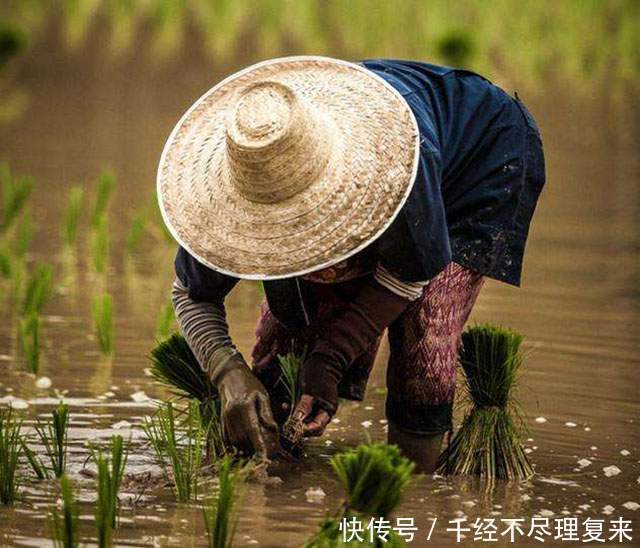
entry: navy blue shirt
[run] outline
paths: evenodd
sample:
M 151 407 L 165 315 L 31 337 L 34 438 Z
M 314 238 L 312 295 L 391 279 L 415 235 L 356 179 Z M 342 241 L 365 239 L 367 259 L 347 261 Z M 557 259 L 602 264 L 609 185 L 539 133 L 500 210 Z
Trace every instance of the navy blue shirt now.
M 386 80 L 404 97 L 416 117 L 420 133 L 420 155 L 417 179 L 406 203 L 390 227 L 370 248 L 386 268 L 405 281 L 427 281 L 441 272 L 452 260 L 483 275 L 515 285 L 520 284 L 524 251 L 530 223 L 545 177 L 542 145 L 537 125 L 523 103 L 475 73 L 421 62 L 390 60 L 369 60 L 360 63 Z M 216 272 L 200 264 L 181 248 L 176 258 L 176 273 L 195 300 L 222 300 L 238 280 Z M 283 309 L 280 319 L 290 318 L 293 324 L 301 322 L 299 309 L 300 285 L 295 279 L 264 282 L 269 302 Z
M 543 151 L 539 132 L 535 121 L 520 100 L 512 97 L 483 77 L 467 71 L 412 61 L 370 60 L 361 63 L 383 78 L 402 94 L 416 117 L 421 137 L 418 176 L 411 194 L 397 219 L 376 244 L 385 266 L 407 281 L 427 280 L 435 276 L 452 260 L 486 276 L 515 285 L 520 285 L 524 251 L 530 223 L 538 197 L 545 180 Z

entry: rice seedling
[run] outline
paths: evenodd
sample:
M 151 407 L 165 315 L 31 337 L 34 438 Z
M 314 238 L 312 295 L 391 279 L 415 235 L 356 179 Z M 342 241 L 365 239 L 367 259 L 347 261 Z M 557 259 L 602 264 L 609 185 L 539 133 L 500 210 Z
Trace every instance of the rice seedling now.
M 0 504 L 7 506 L 13 505 L 17 498 L 18 491 L 22 480 L 19 470 L 19 463 L 22 447 L 21 427 L 22 425 L 21 421 L 14 418 L 11 409 L 0 409 Z
M 106 294 L 99 296 L 95 296 L 92 301 L 92 315 L 99 348 L 104 355 L 111 355 L 113 352 L 113 300 L 110 294 Z
M 116 435 L 111 438 L 109 448 L 110 455 L 105 455 L 101 450 L 92 450 L 92 456 L 97 468 L 97 499 L 95 509 L 95 520 L 97 532 L 98 543 L 101 548 L 111 546 L 113 531 L 118 526 L 119 502 L 118 496 L 124 474 L 125 467 L 128 455 L 122 436 Z
M 99 273 L 103 273 L 107 267 L 109 250 L 109 239 L 108 224 L 106 215 L 103 215 L 95 222 L 91 237 L 90 247 L 91 249 L 92 264 L 95 271 Z
M 6 164 L 0 165 L 0 182 L 2 186 L 2 213 L 0 216 L 0 233 L 4 233 L 9 229 L 19 216 L 23 209 L 33 189 L 33 183 L 32 179 L 28 177 L 14 178 Z
M 10 255 L 8 251 L 4 248 L 0 248 L 0 276 L 6 279 L 10 279 L 13 271 L 12 264 L 12 260 Z
M 217 394 L 215 387 L 198 362 L 184 337 L 180 333 L 175 333 L 157 345 L 150 353 L 152 377 L 164 385 L 175 395 L 180 398 L 192 398 L 201 402 L 207 401 L 214 398 Z
M 520 480 L 529 478 L 533 473 L 533 469 L 523 449 L 519 430 L 523 423 L 518 409 L 511 396 L 517 382 L 519 370 L 524 358 L 520 349 L 523 337 L 514 331 L 490 325 L 478 325 L 469 328 L 463 333 L 459 359 L 465 373 L 468 396 L 472 407 L 465 417 L 461 426 L 439 459 L 439 472 L 447 474 L 467 474 L 479 476 L 491 484 L 495 479 Z
M 74 548 L 79 546 L 79 507 L 73 489 L 73 484 L 68 476 L 64 475 L 60 477 L 61 510 L 52 506 L 49 519 L 49 525 L 54 547 L 59 548 Z
M 134 218 L 126 238 L 126 246 L 129 253 L 132 253 L 138 249 L 141 238 L 145 231 L 146 221 L 144 217 L 140 214 L 137 214 Z
M 17 258 L 23 258 L 30 246 L 33 238 L 33 234 L 34 230 L 32 218 L 27 210 L 23 216 L 17 231 L 14 247 L 14 252 Z
M 157 412 L 153 418 L 147 420 L 143 425 L 143 429 L 154 450 L 158 461 L 166 473 L 173 481 L 172 489 L 177 502 L 186 502 L 197 498 L 206 432 L 202 429 L 197 402 L 189 402 L 182 425 L 178 423 L 173 402 L 166 402 Z
M 41 480 L 49 479 L 50 475 L 47 469 L 37 454 L 29 447 L 23 438 L 21 441 L 22 450 L 25 455 L 30 466 L 38 479 Z
M 218 471 L 219 486 L 217 494 L 210 497 L 203 511 L 208 540 L 208 547 L 213 548 L 231 548 L 237 522 L 237 516 L 235 510 L 238 503 L 238 484 L 241 480 L 239 468 L 234 466 L 233 459 L 227 455 L 221 462 Z
M 84 195 L 84 191 L 82 187 L 78 185 L 71 188 L 69 192 L 64 214 L 64 220 L 62 230 L 63 242 L 68 247 L 72 246 L 75 242 L 77 238 L 78 229 L 82 208 L 83 199 Z
M 95 199 L 93 211 L 91 217 L 91 225 L 93 228 L 97 228 L 102 219 L 106 216 L 107 207 L 115 186 L 115 177 L 112 173 L 105 171 L 100 174 L 98 179 Z
M 343 518 L 358 517 L 388 518 L 400 502 L 403 494 L 410 482 L 414 464 L 402 456 L 397 446 L 383 443 L 362 444 L 355 449 L 340 453 L 332 458 L 331 465 L 346 492 L 346 498 L 338 516 L 327 518 L 321 525 L 319 532 L 304 545 L 311 548 L 343 546 L 347 544 L 340 530 L 340 523 Z M 390 532 L 385 542 L 377 537 L 369 539 L 374 546 L 403 546 L 405 542 L 394 532 Z
M 49 461 L 50 467 L 56 477 L 60 477 L 65 473 L 67 460 L 67 450 L 69 415 L 69 406 L 61 402 L 52 412 L 52 420 L 45 422 L 38 420 L 35 426 L 36 432 L 45 450 L 45 453 Z
M 27 282 L 22 308 L 22 315 L 27 316 L 34 313 L 40 313 L 44 304 L 51 295 L 52 290 L 53 268 L 48 264 L 44 263 L 40 263 L 36 265 Z
M 37 375 L 39 371 L 40 359 L 40 349 L 39 334 L 40 322 L 39 317 L 36 312 L 32 312 L 26 317 L 19 320 L 19 338 L 21 350 L 23 354 L 31 372 Z
M 156 328 L 155 332 L 157 340 L 163 340 L 167 338 L 175 324 L 175 313 L 172 301 L 167 301 L 162 307 L 156 323 Z
M 279 355 L 278 357 L 281 374 L 279 381 L 284 384 L 289 401 L 289 416 L 284 425 L 280 436 L 282 448 L 286 451 L 294 454 L 300 446 L 303 437 L 304 425 L 303 421 L 294 417 L 293 412 L 298 401 L 301 395 L 301 388 L 298 378 L 300 368 L 305 361 L 306 350 L 300 355 L 290 352 L 285 355 Z

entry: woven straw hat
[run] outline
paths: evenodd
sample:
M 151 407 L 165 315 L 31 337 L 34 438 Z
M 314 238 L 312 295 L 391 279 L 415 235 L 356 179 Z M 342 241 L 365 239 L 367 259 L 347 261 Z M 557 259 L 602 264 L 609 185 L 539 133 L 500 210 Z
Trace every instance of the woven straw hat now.
M 417 169 L 419 140 L 416 120 L 402 96 L 381 78 L 358 64 L 327 58 L 306 56 L 276 59 L 259 63 L 232 75 L 204 94 L 183 116 L 170 135 L 161 156 L 157 179 L 159 201 L 165 223 L 178 242 L 200 262 L 218 271 L 240 278 L 264 280 L 302 275 L 336 264 L 369 245 L 389 226 L 410 193 Z

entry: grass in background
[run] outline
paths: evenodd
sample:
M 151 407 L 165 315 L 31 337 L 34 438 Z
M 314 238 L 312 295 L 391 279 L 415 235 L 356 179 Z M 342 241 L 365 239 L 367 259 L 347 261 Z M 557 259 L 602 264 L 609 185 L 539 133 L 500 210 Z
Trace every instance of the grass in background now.
M 10 279 L 13 271 L 12 260 L 11 256 L 8 251 L 8 250 L 2 247 L 0 250 L 0 275 L 5 279 Z
M 237 522 L 236 508 L 238 504 L 238 485 L 241 480 L 241 470 L 234 466 L 232 457 L 227 456 L 220 463 L 218 476 L 219 482 L 218 492 L 210 497 L 203 511 L 208 540 L 208 547 L 213 548 L 231 548 Z
M 76 548 L 79 544 L 79 507 L 73 489 L 73 485 L 69 477 L 63 474 L 60 478 L 61 509 L 52 506 L 49 518 L 49 525 L 54 548 Z
M 84 189 L 78 185 L 72 187 L 69 191 L 64 214 L 64 220 L 62 228 L 62 235 L 65 246 L 70 247 L 75 244 L 77 237 L 80 218 L 81 217 L 84 194 Z
M 21 421 L 14 418 L 11 409 L 0 409 L 0 504 L 7 506 L 13 505 L 16 500 L 19 487 L 22 481 L 19 469 L 19 463 L 22 445 L 21 426 Z
M 103 273 L 106 269 L 108 261 L 109 251 L 109 243 L 110 239 L 109 234 L 108 223 L 106 215 L 101 215 L 95 223 L 91 236 L 91 240 L 90 244 L 92 263 L 94 270 L 99 273 Z
M 50 264 L 42 263 L 38 263 L 33 270 L 27 282 L 22 308 L 22 315 L 25 316 L 35 313 L 39 314 L 44 304 L 50 296 L 52 292 L 53 269 Z
M 324 547 L 328 548 L 343 545 L 339 528 L 340 520 L 354 516 L 365 517 L 381 517 L 386 519 L 398 505 L 411 480 L 411 476 L 415 465 L 403 456 L 397 446 L 383 443 L 362 444 L 354 449 L 335 455 L 331 460 L 331 465 L 346 492 L 346 499 L 339 515 L 325 520 L 322 524 L 319 532 L 306 543 L 306 547 Z M 391 531 L 387 543 L 375 538 L 374 546 L 403 546 L 404 542 L 395 532 Z
M 176 320 L 174 307 L 172 301 L 170 300 L 162 306 L 156 324 L 155 336 L 157 340 L 163 340 L 167 338 L 175 326 L 175 320 Z
M 40 325 L 40 319 L 36 312 L 31 312 L 28 316 L 20 319 L 18 328 L 19 334 L 20 347 L 31 372 L 36 375 L 38 374 L 40 362 L 40 339 L 39 335 Z
M 67 460 L 68 425 L 69 425 L 69 406 L 61 402 L 52 412 L 52 416 L 51 421 L 44 422 L 39 419 L 34 427 L 44 448 L 49 461 L 50 467 L 56 477 L 60 477 L 65 473 Z
M 118 526 L 119 502 L 118 497 L 128 456 L 128 451 L 125 447 L 122 436 L 118 435 L 112 437 L 109 446 L 110 455 L 106 455 L 101 451 L 92 451 L 92 456 L 97 468 L 97 499 L 95 509 L 95 519 L 98 543 L 101 548 L 111 546 L 113 531 Z
M 33 180 L 28 177 L 14 178 L 11 173 L 7 163 L 0 163 L 0 182 L 2 197 L 2 203 L 0 219 L 0 234 L 6 232 L 13 224 L 17 219 L 25 206 L 33 188 Z
M 197 499 L 204 445 L 206 433 L 202 428 L 197 403 L 190 401 L 182 424 L 178 423 L 173 403 L 167 401 L 157 412 L 153 418 L 147 420 L 143 425 L 143 429 L 154 450 L 159 463 L 165 472 L 173 481 L 172 489 L 177 502 L 186 502 Z
M 479 476 L 491 483 L 496 479 L 527 479 L 533 475 L 533 469 L 523 449 L 519 431 L 522 421 L 517 407 L 512 399 L 512 392 L 516 385 L 523 355 L 520 349 L 523 338 L 518 332 L 486 324 L 470 327 L 463 333 L 459 357 L 467 382 L 467 391 L 472 407 L 465 417 L 461 426 L 440 458 L 439 472 L 449 474 L 467 474 Z
M 91 226 L 96 229 L 103 218 L 105 218 L 111 196 L 115 187 L 115 176 L 111 173 L 107 171 L 103 171 L 98 178 L 94 205 L 91 217 Z
M 99 348 L 104 355 L 111 355 L 113 352 L 113 300 L 110 294 L 103 295 L 94 297 L 92 301 L 92 315 Z

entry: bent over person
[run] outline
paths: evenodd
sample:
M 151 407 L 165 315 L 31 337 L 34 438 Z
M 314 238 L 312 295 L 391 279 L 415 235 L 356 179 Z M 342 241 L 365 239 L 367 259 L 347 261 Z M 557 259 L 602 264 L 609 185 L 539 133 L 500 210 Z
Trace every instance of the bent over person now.
M 322 57 L 290 57 L 263 62 L 230 76 L 202 96 L 177 123 L 163 151 L 158 172 L 158 193 L 164 220 L 180 245 L 175 262 L 174 303 L 180 330 L 220 393 L 224 434 L 236 447 L 267 457 L 277 448 L 277 423 L 283 414 L 277 355 L 308 349 L 300 373 L 302 395 L 294 413 L 305 422 L 305 435 L 320 436 L 338 408 L 338 398 L 361 400 L 383 332 L 388 329 L 390 356 L 387 371 L 386 413 L 389 423 L 388 438 L 425 471 L 434 470 L 444 434 L 451 429 L 459 338 L 486 276 L 518 286 L 529 225 L 545 179 L 543 151 L 538 126 L 522 102 L 475 73 L 413 61 L 377 60 L 354 63 Z M 257 327 L 252 368 L 232 344 L 225 316 L 224 299 L 240 279 L 263 280 L 266 297 Z

